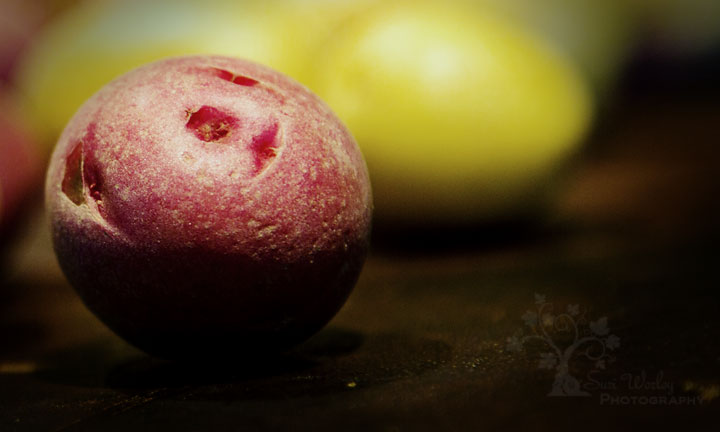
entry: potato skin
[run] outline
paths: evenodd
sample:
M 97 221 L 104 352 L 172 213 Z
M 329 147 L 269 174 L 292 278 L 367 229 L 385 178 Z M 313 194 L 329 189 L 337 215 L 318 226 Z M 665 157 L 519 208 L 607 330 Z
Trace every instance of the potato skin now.
M 352 136 L 325 104 L 298 83 L 268 68 L 243 60 L 217 56 L 192 56 L 166 59 L 146 65 L 114 80 L 86 102 L 69 122 L 53 153 L 46 183 L 46 203 L 50 215 L 55 251 L 67 277 L 88 306 L 111 329 L 146 352 L 166 358 L 212 353 L 243 354 L 255 349 L 282 350 L 305 339 L 326 324 L 340 308 L 355 284 L 367 252 L 372 208 L 370 184 L 365 163 Z

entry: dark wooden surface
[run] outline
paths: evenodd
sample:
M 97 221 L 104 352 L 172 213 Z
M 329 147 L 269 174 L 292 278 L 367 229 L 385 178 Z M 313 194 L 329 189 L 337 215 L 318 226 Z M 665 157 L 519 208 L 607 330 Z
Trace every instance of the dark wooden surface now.
M 715 430 L 720 423 L 720 330 L 719 221 L 720 105 L 715 94 L 704 90 L 661 92 L 662 79 L 615 102 L 583 154 L 571 166 L 542 222 L 436 232 L 395 233 L 388 229 L 378 232 L 375 246 L 352 297 L 336 318 L 319 334 L 290 354 L 259 360 L 249 352 L 246 361 L 228 364 L 209 358 L 203 363 L 180 364 L 152 359 L 118 339 L 84 308 L 55 265 L 41 211 L 36 211 L 5 255 L 0 293 L 0 431 L 255 430 L 280 429 L 307 430 L 553 430 L 559 427 L 583 430 Z M 577 351 L 570 359 L 568 371 L 590 395 L 550 397 L 556 370 L 537 367 L 547 347 L 539 341 L 525 343 L 521 352 L 508 349 L 508 339 L 526 327 L 526 311 L 536 308 L 536 294 L 542 295 L 557 314 L 574 304 L 583 313 L 572 318 L 587 332 L 605 316 L 609 333 L 619 337 L 619 344 L 606 359 L 604 370 Z M 547 327 L 556 333 L 560 344 L 574 341 L 561 327 Z

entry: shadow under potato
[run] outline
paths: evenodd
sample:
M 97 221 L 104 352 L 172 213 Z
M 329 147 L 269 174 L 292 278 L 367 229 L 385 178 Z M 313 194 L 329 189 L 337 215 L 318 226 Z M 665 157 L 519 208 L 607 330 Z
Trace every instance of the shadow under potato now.
M 46 355 L 39 361 L 41 368 L 34 374 L 46 381 L 72 386 L 94 388 L 138 389 L 171 388 L 216 384 L 265 378 L 275 376 L 292 374 L 317 366 L 319 359 L 335 357 L 351 353 L 362 345 L 364 336 L 354 331 L 331 327 L 326 329 L 295 349 L 284 353 L 261 354 L 256 352 L 240 356 L 222 358 L 197 356 L 173 361 L 160 359 L 149 356 L 116 338 L 97 340 L 93 342 L 69 347 Z
M 159 359 L 148 356 L 136 357 L 117 365 L 108 372 L 105 383 L 108 387 L 119 389 L 198 386 L 263 379 L 294 374 L 317 367 L 322 358 L 335 357 L 352 353 L 362 345 L 364 338 L 360 333 L 345 329 L 331 327 L 324 330 L 303 344 L 290 351 L 279 353 L 248 352 L 241 356 L 215 357 L 210 358 L 201 356 L 173 361 Z
M 45 311 L 32 309 L 32 304 L 28 299 L 27 291 L 33 291 L 34 288 L 26 284 L 8 280 L 2 273 L 0 268 L 0 361 L 17 357 L 23 357 L 35 351 L 50 338 L 51 332 L 47 323 L 42 320 L 42 315 Z M 47 290 L 55 290 L 57 286 L 49 286 Z
M 453 348 L 445 342 L 406 334 L 384 333 L 368 335 L 342 328 L 329 327 L 294 350 L 281 354 L 220 360 L 196 358 L 186 361 L 168 361 L 150 357 L 119 341 L 103 340 L 96 343 L 72 347 L 47 357 L 41 364 L 46 365 L 34 374 L 37 378 L 64 386 L 115 390 L 125 397 L 148 396 L 149 400 L 173 398 L 185 400 L 219 401 L 266 400 L 326 396 L 355 389 L 372 388 L 399 380 L 414 380 L 446 364 L 452 357 Z
M 87 388 L 102 388 L 106 386 L 106 376 L 115 367 L 130 358 L 135 358 L 145 355 L 117 338 L 103 338 L 87 343 L 74 345 L 48 353 L 38 359 L 39 369 L 33 374 L 39 378 L 50 383 L 74 387 Z

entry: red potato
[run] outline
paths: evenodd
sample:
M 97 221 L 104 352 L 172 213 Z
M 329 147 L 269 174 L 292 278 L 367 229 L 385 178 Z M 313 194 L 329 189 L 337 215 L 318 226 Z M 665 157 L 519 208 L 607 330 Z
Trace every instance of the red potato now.
M 216 56 L 195 56 L 161 60 L 127 73 L 104 87 L 84 104 L 67 125 L 52 156 L 46 184 L 46 196 L 56 253 L 64 272 L 90 309 L 117 334 L 149 353 L 165 357 L 247 353 L 256 350 L 282 350 L 309 337 L 333 317 L 352 290 L 366 256 L 371 217 L 371 189 L 365 163 L 353 137 L 324 103 L 298 83 L 268 68 L 242 60 Z
M 0 92 L 0 110 L 3 114 L 0 118 L 0 130 L 4 131 L 0 139 L 0 239 L 4 238 L 9 231 L 8 227 L 12 225 L 13 220 L 17 218 L 24 203 L 30 199 L 33 192 L 42 182 L 42 160 L 36 144 L 20 119 L 15 109 L 16 102 L 3 92 Z
M 0 4 L 0 52 L 0 81 L 11 81 L 17 61 L 27 47 L 38 32 L 45 17 L 45 12 L 41 6 L 35 2 L 24 0 L 3 0 Z

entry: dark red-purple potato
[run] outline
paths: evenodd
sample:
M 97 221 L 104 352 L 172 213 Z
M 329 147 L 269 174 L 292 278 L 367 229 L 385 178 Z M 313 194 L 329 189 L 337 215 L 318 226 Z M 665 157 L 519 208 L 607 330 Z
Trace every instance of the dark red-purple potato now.
M 168 358 L 284 350 L 314 334 L 334 316 L 352 290 L 366 256 L 371 216 L 371 189 L 365 163 L 355 141 L 329 108 L 307 89 L 270 68 L 228 57 L 197 56 L 163 60 L 141 67 L 111 82 L 85 103 L 67 125 L 54 152 L 47 177 L 46 196 L 56 253 L 65 274 L 90 309 L 117 334 L 149 353 Z

